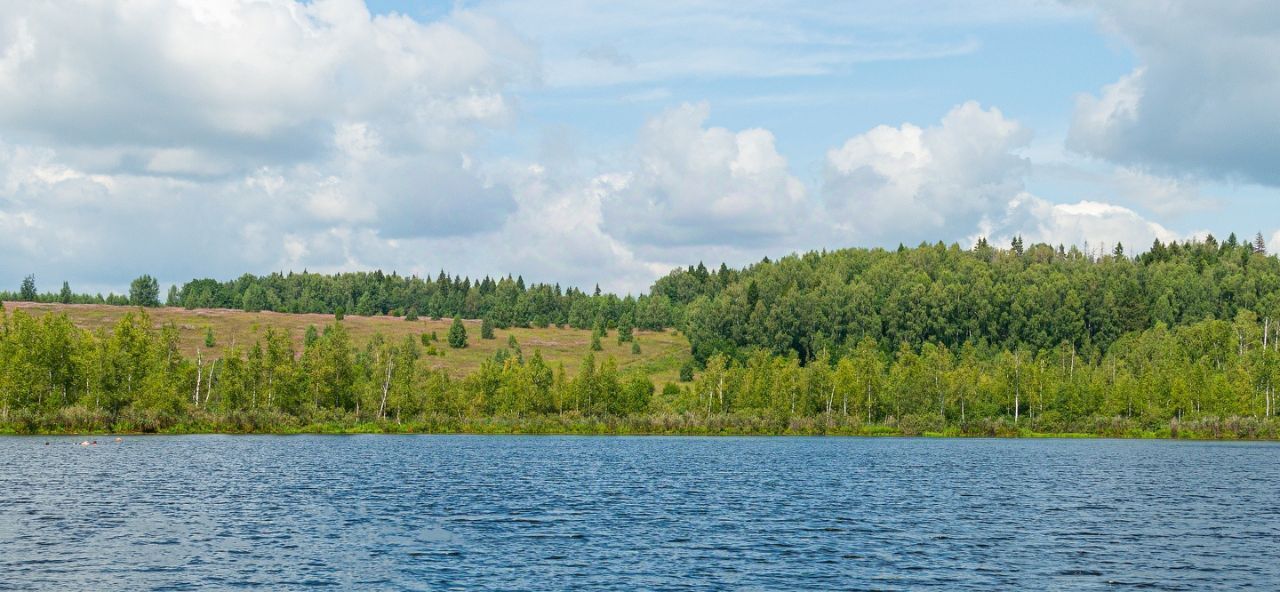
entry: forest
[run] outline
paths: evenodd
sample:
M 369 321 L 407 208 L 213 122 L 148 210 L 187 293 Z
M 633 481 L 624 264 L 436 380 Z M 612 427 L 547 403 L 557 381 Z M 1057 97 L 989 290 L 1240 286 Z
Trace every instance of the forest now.
M 1260 240 L 1241 242 L 1233 235 L 1221 243 L 1213 238 L 1154 245 L 1133 258 L 1118 244 L 1105 255 L 1045 244 L 996 248 L 982 239 L 971 250 L 940 244 L 894 249 L 851 249 L 793 255 L 736 269 L 681 268 L 658 280 L 648 295 L 623 298 L 513 280 L 420 279 L 381 274 L 276 274 L 221 283 L 198 279 L 170 292 L 171 305 L 222 306 L 253 297 L 283 310 L 333 310 L 335 321 L 309 332 L 298 349 L 290 336 L 269 327 L 260 340 L 224 352 L 217 360 L 180 355 L 173 326 L 154 326 L 141 303 L 111 330 L 78 329 L 65 314 L 1 313 L 0 334 L 0 430 L 27 433 L 86 431 L 438 431 L 547 433 L 876 434 L 1022 435 L 1044 434 L 1267 438 L 1280 436 L 1275 384 L 1280 377 L 1280 263 Z M 692 359 L 675 381 L 659 385 L 641 371 L 619 371 L 616 359 L 589 351 L 573 375 L 513 339 L 472 373 L 457 377 L 423 363 L 424 350 L 438 346 L 426 336 L 355 344 L 339 318 L 353 301 L 352 314 L 424 314 L 486 319 L 484 326 L 559 324 L 594 328 L 595 339 L 629 339 L 632 326 L 682 332 L 688 338 Z M 46 298 L 25 283 L 15 299 Z M 466 334 L 449 337 L 447 347 L 466 347 Z M 140 286 L 148 297 L 159 290 L 151 279 Z

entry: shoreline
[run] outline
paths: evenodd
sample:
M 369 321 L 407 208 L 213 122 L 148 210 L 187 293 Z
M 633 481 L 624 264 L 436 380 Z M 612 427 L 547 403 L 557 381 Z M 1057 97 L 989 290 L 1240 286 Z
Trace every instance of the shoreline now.
M 787 431 L 771 432 L 674 430 L 670 431 L 570 430 L 426 430 L 408 429 L 400 430 L 372 429 L 368 426 L 352 426 L 345 428 L 321 428 L 316 425 L 297 429 L 243 431 L 229 430 L 172 430 L 148 432 L 140 431 L 114 431 L 110 430 L 23 432 L 0 430 L 0 437 L 27 438 L 196 436 L 373 436 L 539 436 L 626 437 L 648 438 L 663 437 L 716 438 L 860 438 L 960 440 L 1153 440 L 1199 442 L 1251 442 L 1280 443 L 1280 438 L 1230 435 L 1217 436 L 1196 434 L 1173 435 L 1157 432 L 1118 434 L 1025 431 L 1015 434 L 947 433 L 932 432 L 914 433 L 881 430 L 863 431 Z

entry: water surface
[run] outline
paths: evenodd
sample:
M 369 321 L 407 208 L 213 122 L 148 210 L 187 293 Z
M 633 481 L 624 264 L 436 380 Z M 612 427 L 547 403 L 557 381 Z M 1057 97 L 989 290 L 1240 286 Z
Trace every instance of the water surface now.
M 1275 444 L 1084 440 L 953 440 L 931 439 L 388 436 L 189 436 L 133 437 L 83 448 L 64 438 L 0 437 L 0 589 L 292 589 L 309 587 L 432 590 L 567 589 L 616 590 L 821 589 L 1277 589 L 1280 581 L 1280 448 Z

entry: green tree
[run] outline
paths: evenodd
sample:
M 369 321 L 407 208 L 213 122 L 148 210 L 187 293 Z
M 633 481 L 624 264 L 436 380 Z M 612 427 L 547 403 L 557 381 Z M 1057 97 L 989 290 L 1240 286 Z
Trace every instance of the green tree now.
M 216 346 L 216 341 L 214 333 L 212 327 L 206 327 L 206 331 L 204 339 L 204 344 L 206 348 L 211 348 Z
M 145 274 L 135 279 L 131 282 L 130 288 L 129 301 L 131 305 L 146 307 L 156 307 L 160 306 L 159 293 L 159 285 L 157 280 L 149 275 Z
M 59 295 L 59 302 L 63 304 L 69 304 L 72 302 L 73 294 L 68 282 L 64 280 Z
M 481 326 L 481 338 L 488 340 L 495 339 L 494 326 L 492 321 L 489 316 L 482 317 Z
M 19 292 L 19 300 L 31 302 L 36 300 L 37 296 L 37 293 L 34 275 L 28 275 L 22 280 Z
M 447 340 L 450 347 L 455 349 L 459 349 L 467 347 L 467 333 L 464 325 L 460 317 L 455 316 L 453 320 L 447 336 Z

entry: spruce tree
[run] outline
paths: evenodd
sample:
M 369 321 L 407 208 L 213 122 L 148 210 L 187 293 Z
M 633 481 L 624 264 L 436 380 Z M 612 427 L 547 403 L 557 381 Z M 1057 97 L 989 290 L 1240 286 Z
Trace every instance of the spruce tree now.
M 215 346 L 216 344 L 214 333 L 211 327 L 207 327 L 205 336 L 204 341 L 205 346 L 211 348 Z
M 27 275 L 22 281 L 20 288 L 20 300 L 31 302 L 36 300 L 37 294 L 34 275 Z
M 590 349 L 593 351 L 602 351 L 602 347 L 601 338 L 598 333 L 593 333 L 591 341 Z
M 495 339 L 494 331 L 494 327 L 490 317 L 486 315 L 482 320 L 481 325 L 481 338 L 486 340 Z
M 453 320 L 447 337 L 449 346 L 455 349 L 459 349 L 467 347 L 467 335 L 466 330 L 460 317 L 455 316 Z
M 59 296 L 59 301 L 63 304 L 71 304 L 73 295 L 68 282 L 64 280 Z

